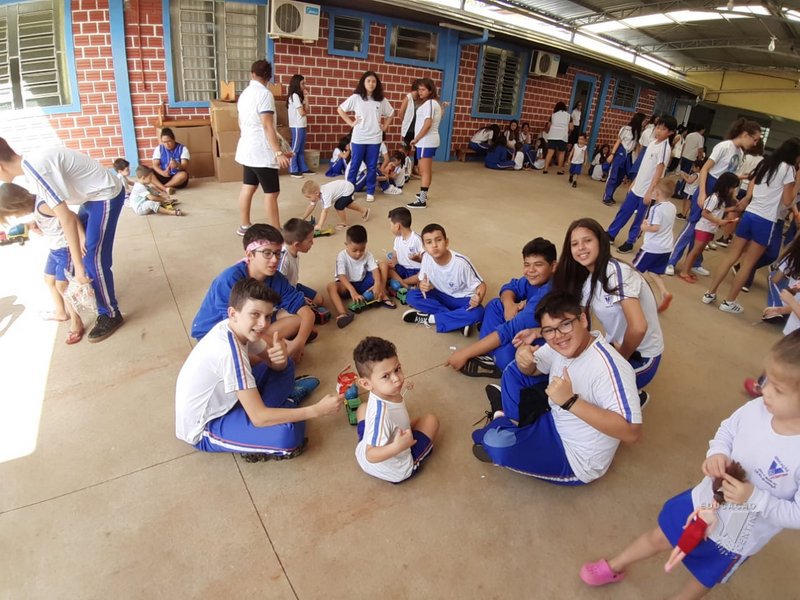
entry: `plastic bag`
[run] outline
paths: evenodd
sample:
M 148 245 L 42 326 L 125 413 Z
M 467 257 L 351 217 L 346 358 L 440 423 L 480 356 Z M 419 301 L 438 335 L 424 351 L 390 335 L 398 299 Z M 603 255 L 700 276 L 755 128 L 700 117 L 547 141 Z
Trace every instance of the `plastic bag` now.
M 65 270 L 65 275 L 68 282 L 68 285 L 64 295 L 65 300 L 79 313 L 83 309 L 94 314 L 97 314 L 97 304 L 95 294 L 91 283 L 87 283 L 81 284 L 74 278 L 72 274 Z

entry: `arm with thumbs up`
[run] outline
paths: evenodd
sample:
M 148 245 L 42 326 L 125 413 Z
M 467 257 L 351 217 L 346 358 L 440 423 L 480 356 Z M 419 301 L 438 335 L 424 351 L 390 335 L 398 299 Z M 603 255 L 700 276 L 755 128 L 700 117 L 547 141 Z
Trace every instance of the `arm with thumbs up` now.
M 419 283 L 419 289 L 425 299 L 427 299 L 427 293 L 434 289 L 433 285 L 429 281 L 427 274 L 423 273 L 420 278 Z
M 288 349 L 286 340 L 283 339 L 279 331 L 275 331 L 270 344 L 268 344 L 267 355 L 267 361 L 269 365 L 273 370 L 280 371 L 285 369 L 288 363 Z

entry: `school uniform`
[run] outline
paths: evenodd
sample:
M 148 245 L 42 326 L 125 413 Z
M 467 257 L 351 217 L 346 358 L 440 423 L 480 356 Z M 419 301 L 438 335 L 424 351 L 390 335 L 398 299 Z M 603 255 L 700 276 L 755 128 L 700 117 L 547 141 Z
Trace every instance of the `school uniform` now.
M 708 242 L 713 241 L 716 232 L 718 228 L 717 224 L 704 216 L 702 216 L 695 226 L 695 242 Z M 725 205 L 716 194 L 710 194 L 704 203 L 703 210 L 709 212 L 715 219 L 721 219 L 724 215 Z
M 75 274 L 65 235 L 58 218 L 41 212 L 41 207 L 46 205 L 46 201 L 37 198 L 34 211 L 35 222 L 47 243 L 49 248 L 49 252 L 46 262 L 44 271 L 46 275 L 54 277 L 56 281 L 67 281 L 65 271 L 71 275 Z
M 570 113 L 564 110 L 552 113 L 550 121 L 550 128 L 548 132 L 548 149 L 553 149 L 562 152 L 566 151 L 569 129 L 569 125 L 571 121 Z
M 338 211 L 343 210 L 353 202 L 353 195 L 355 191 L 354 185 L 349 180 L 335 180 L 320 186 L 320 199 L 322 203 L 323 209 L 328 209 L 333 208 Z
M 395 262 L 394 270 L 401 278 L 406 279 L 418 274 L 420 270 L 421 263 L 411 259 L 411 256 L 422 255 L 424 252 L 424 245 L 422 239 L 415 231 L 411 230 L 410 234 L 407 239 L 400 235 L 395 236 L 393 243 L 393 255 Z
M 402 118 L 401 127 L 401 134 L 407 147 L 410 146 L 410 142 L 414 137 L 416 112 L 415 107 L 415 101 L 414 97 L 410 92 L 406 96 L 406 107 Z
M 379 267 L 373 255 L 367 250 L 360 259 L 355 259 L 348 254 L 345 249 L 338 253 L 336 261 L 334 277 L 337 282 L 341 276 L 346 276 L 351 285 L 355 288 L 358 293 L 363 295 L 364 293 L 375 285 L 374 277 L 372 272 Z
M 435 326 L 438 333 L 458 330 L 481 321 L 484 314 L 483 306 L 469 307 L 470 300 L 483 280 L 467 257 L 451 250 L 448 264 L 440 265 L 427 253 L 423 255 L 418 275 L 421 281 L 425 276 L 434 289 L 424 294 L 417 288 L 408 291 L 407 300 L 409 306 L 423 313 L 435 315 Z
M 304 149 L 306 140 L 307 126 L 307 117 L 299 114 L 299 109 L 303 108 L 303 102 L 300 98 L 299 94 L 295 93 L 289 98 L 287 106 L 289 126 L 291 134 L 292 151 L 293 155 L 290 160 L 289 172 L 293 174 L 299 174 L 312 172 L 307 166 L 304 155 Z
M 367 187 L 368 170 L 366 165 L 363 161 L 358 167 L 354 188 L 356 192 L 363 192 Z M 385 143 L 382 142 L 379 147 L 378 158 L 375 166 L 376 172 L 380 165 L 382 164 L 384 157 L 388 157 L 388 149 Z M 346 178 L 349 179 L 349 170 L 353 164 L 352 160 L 347 166 L 345 174 Z M 386 182 L 377 182 L 380 183 L 386 184 Z M 384 190 L 384 186 L 380 186 Z
M 276 127 L 275 103 L 273 95 L 262 83 L 252 79 L 240 96 L 237 104 L 240 135 L 234 158 L 236 162 L 243 166 L 243 184 L 256 186 L 260 184 L 264 193 L 278 193 L 280 189 L 278 174 L 279 165 L 275 152 L 266 137 L 261 115 L 267 115 Z
M 587 146 L 582 147 L 577 144 L 573 146 L 572 153 L 572 158 L 570 162 L 569 173 L 572 176 L 576 176 L 581 174 L 586 158 Z
M 228 318 L 213 327 L 193 349 L 180 371 L 176 385 L 175 405 L 176 415 L 176 436 L 199 450 L 213 452 L 287 454 L 295 450 L 304 442 L 305 422 L 288 423 L 265 427 L 255 427 L 237 398 L 237 392 L 257 388 L 266 407 L 293 409 L 297 405 L 287 398 L 294 388 L 294 363 L 290 360 L 285 369 L 277 371 L 262 364 L 253 369 L 247 355 L 262 353 L 266 345 L 262 340 L 254 344 L 242 344 L 230 328 Z
M 142 183 L 136 182 L 132 188 L 128 199 L 128 203 L 134 213 L 140 216 L 144 216 L 148 214 L 158 213 L 159 208 L 161 208 L 160 202 L 148 199 L 149 189 Z
M 436 100 L 428 99 L 419 106 L 416 111 L 415 126 L 415 139 L 420 134 L 425 124 L 426 120 L 430 120 L 430 127 L 425 135 L 416 143 L 416 159 L 427 158 L 433 158 L 440 143 L 439 127 L 442 115 L 442 109 L 440 104 Z
M 416 443 L 409 448 L 381 462 L 371 462 L 366 458 L 367 446 L 381 447 L 390 443 L 401 430 L 411 429 L 411 421 L 404 401 L 394 402 L 382 399 L 373 392 L 369 393 L 365 418 L 357 424 L 358 443 L 355 452 L 357 462 L 364 472 L 374 477 L 394 483 L 398 483 L 410 478 L 433 449 L 433 441 L 420 431 L 412 430 L 412 434 Z
M 284 243 L 283 248 L 283 254 L 279 263 L 278 270 L 297 291 L 301 292 L 306 299 L 313 301 L 317 294 L 316 290 L 302 284 L 299 281 L 300 255 L 293 255 L 289 252 L 288 245 Z
M 647 147 L 652 143 L 655 126 L 654 124 L 648 124 L 643 130 L 638 140 L 639 148 L 636 158 L 632 163 L 628 171 L 628 177 L 630 181 L 636 178 L 643 160 L 646 154 Z M 668 167 L 669 162 L 668 160 L 667 165 Z
M 606 474 L 621 441 L 599 431 L 575 415 L 549 400 L 550 411 L 542 414 L 533 424 L 520 428 L 513 424 L 509 416 L 496 418 L 484 428 L 473 432 L 473 441 L 482 445 L 495 464 L 558 485 L 579 485 L 592 482 Z M 640 424 L 642 420 L 640 404 L 633 370 L 627 362 L 599 332 L 591 332 L 592 341 L 580 355 L 574 358 L 564 357 L 547 344 L 538 348 L 534 356 L 537 370 L 547 375 L 550 381 L 555 377 L 562 377 L 566 368 L 572 381 L 572 389 L 583 401 L 616 413 L 632 424 Z M 510 363 L 504 372 L 500 383 L 504 393 L 518 399 L 522 390 L 542 380 L 541 376 L 528 376 L 521 373 L 516 363 Z
M 643 244 L 632 263 L 640 273 L 650 272 L 659 275 L 664 275 L 673 245 L 673 227 L 676 216 L 676 206 L 669 201 L 655 202 L 650 207 L 648 222 L 652 225 L 656 225 L 660 228 L 654 232 L 645 232 Z
M 325 174 L 328 177 L 337 177 L 346 174 L 348 163 L 342 155 L 343 153 L 337 146 L 333 152 L 329 163 L 329 167 Z
M 769 180 L 764 176 L 761 182 L 755 185 L 753 189 L 753 196 L 736 228 L 737 237 L 754 242 L 764 247 L 768 246 L 782 202 L 784 186 L 795 183 L 795 170 L 793 166 L 782 162 L 777 168 Z
M 636 144 L 631 126 L 623 126 L 618 133 L 619 144 L 612 160 L 611 166 L 606 183 L 603 200 L 604 202 L 608 202 L 613 199 L 613 195 L 626 176 L 630 159 L 630 155 L 634 149 Z
M 509 153 L 507 147 L 500 145 L 496 145 L 485 155 L 484 163 L 487 168 L 498 170 L 513 170 L 515 167 L 515 161 L 509 159 Z
M 116 318 L 119 309 L 115 293 L 112 268 L 114 239 L 118 220 L 124 203 L 125 190 L 120 181 L 94 160 L 76 151 L 61 147 L 50 147 L 22 155 L 22 170 L 29 183 L 36 186 L 36 195 L 52 210 L 62 203 L 80 206 L 78 217 L 82 221 L 86 236 L 86 254 L 83 258 L 84 268 L 91 282 L 97 300 L 98 314 Z
M 705 144 L 704 136 L 698 132 L 692 132 L 685 136 L 683 143 L 679 165 L 679 169 L 686 174 L 690 173 L 693 165 L 697 158 L 699 151 Z M 692 196 L 685 189 L 685 181 L 679 180 L 676 185 L 674 195 L 679 196 L 683 193 L 690 197 Z
M 382 118 L 392 117 L 394 111 L 386 99 L 379 101 L 373 100 L 371 96 L 366 98 L 353 94 L 338 107 L 347 112 L 353 112 L 357 120 L 352 132 L 351 145 L 351 161 L 347 176 L 348 180 L 355 185 L 359 167 L 363 161 L 367 167 L 366 190 L 368 195 L 374 195 L 377 178 L 377 166 L 383 134 L 380 127 Z
M 613 240 L 632 216 L 634 217 L 628 233 L 627 243 L 632 245 L 637 241 L 641 228 L 641 224 L 646 214 L 651 198 L 644 198 L 654 179 L 656 171 L 659 165 L 664 165 L 664 170 L 670 161 L 670 146 L 666 139 L 660 142 L 650 144 L 644 152 L 645 156 L 639 168 L 639 172 L 608 230 L 609 236 Z
M 491 149 L 490 144 L 494 134 L 491 129 L 481 129 L 473 135 L 468 145 L 470 148 L 480 155 L 486 154 Z

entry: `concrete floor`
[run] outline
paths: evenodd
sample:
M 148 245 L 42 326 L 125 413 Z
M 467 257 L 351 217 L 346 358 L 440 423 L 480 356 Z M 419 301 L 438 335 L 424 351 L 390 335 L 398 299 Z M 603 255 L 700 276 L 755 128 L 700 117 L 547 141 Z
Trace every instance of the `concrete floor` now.
M 759 322 L 765 287 L 763 275 L 751 293 L 740 296 L 747 311 L 734 317 L 700 303 L 703 285 L 668 279 L 676 300 L 661 320 L 667 347 L 645 417 L 645 438 L 633 447 L 622 447 L 608 476 L 582 489 L 563 489 L 476 461 L 471 454 L 470 432 L 485 408 L 484 379 L 471 379 L 441 366 L 451 347 L 467 343 L 459 333 L 442 334 L 400 322 L 401 311 L 376 309 L 363 314 L 345 331 L 325 325 L 297 371 L 321 377 L 323 393 L 335 389 L 335 374 L 349 362 L 353 346 L 366 334 L 379 334 L 396 342 L 407 375 L 417 383 L 409 398 L 410 412 L 434 411 L 443 423 L 436 449 L 420 476 L 397 487 L 363 475 L 353 455 L 357 436 L 343 414 L 309 423 L 310 448 L 298 460 L 250 465 L 230 455 L 203 455 L 174 438 L 174 383 L 190 347 L 189 325 L 212 277 L 242 256 L 241 239 L 235 236 L 237 185 L 202 181 L 180 194 L 189 217 L 178 219 L 164 216 L 138 217 L 125 209 L 115 243 L 115 274 L 126 325 L 103 344 L 65 346 L 66 325 L 40 322 L 36 313 L 49 305 L 40 275 L 45 249 L 39 244 L 0 248 L 0 337 L 4 391 L 0 397 L 0 598 L 367 598 L 656 598 L 678 590 L 688 575 L 683 568 L 665 576 L 662 557 L 634 568 L 625 582 L 599 591 L 585 587 L 576 575 L 582 562 L 610 554 L 653 523 L 663 501 L 700 480 L 700 463 L 719 422 L 745 401 L 741 379 L 759 372 L 761 359 L 781 330 Z M 433 220 L 446 226 L 453 248 L 469 256 L 486 279 L 491 295 L 520 270 L 520 248 L 531 237 L 546 236 L 560 248 L 569 221 L 588 214 L 606 225 L 615 212 L 599 203 L 603 186 L 583 176 L 576 191 L 554 173 L 492 172 L 475 163 L 437 164 L 429 209 L 413 213 L 417 230 Z M 800 536 L 783 533 L 712 597 L 738 599 L 792 596 Z M 323 290 L 345 236 L 320 238 L 303 261 L 303 282 Z M 382 256 L 392 243 L 385 212 L 411 198 L 419 183 L 414 180 L 402 197 L 378 196 L 368 228 L 372 253 Z M 302 182 L 282 177 L 281 217 L 300 216 L 305 205 L 299 192 Z M 713 268 L 723 251 L 705 254 Z M 264 212 L 259 202 L 253 211 L 256 222 Z

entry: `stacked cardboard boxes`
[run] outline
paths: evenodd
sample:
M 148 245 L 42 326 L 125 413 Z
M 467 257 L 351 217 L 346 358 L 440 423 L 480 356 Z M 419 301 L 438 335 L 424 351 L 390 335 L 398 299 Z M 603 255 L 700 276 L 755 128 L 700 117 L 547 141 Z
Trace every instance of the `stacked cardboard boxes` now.
M 211 128 L 213 132 L 213 153 L 214 169 L 217 181 L 222 182 L 240 181 L 242 176 L 242 168 L 234 159 L 239 136 L 238 114 L 236 104 L 212 99 L 210 108 L 211 122 Z
M 211 128 L 207 121 L 198 120 L 196 125 L 177 125 L 165 120 L 161 127 L 157 128 L 155 139 L 160 139 L 160 132 L 163 127 L 170 127 L 175 135 L 176 141 L 187 147 L 190 153 L 189 173 L 191 178 L 214 177 L 214 171 Z

